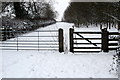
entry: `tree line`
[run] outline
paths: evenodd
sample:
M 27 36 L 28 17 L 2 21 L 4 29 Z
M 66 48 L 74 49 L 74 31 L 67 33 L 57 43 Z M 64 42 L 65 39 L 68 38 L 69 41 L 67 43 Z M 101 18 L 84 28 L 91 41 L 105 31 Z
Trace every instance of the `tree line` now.
M 104 24 L 105 26 L 106 24 L 107 28 L 110 28 L 118 24 L 118 22 L 120 14 L 120 6 L 119 2 L 71 2 L 69 6 L 67 8 L 64 14 L 63 22 L 64 21 L 65 21 L 73 23 L 78 27 L 80 27 L 80 25 L 86 25 L 88 28 L 88 25 L 94 25 L 92 24 L 99 25 L 97 24 L 101 25 L 101 28 Z
M 46 2 L 34 2 L 34 0 L 31 2 L 2 2 L 2 12 L 7 12 L 10 14 L 8 15 L 15 14 L 15 17 L 21 19 L 32 19 L 39 18 L 54 19 L 56 16 L 55 12 L 56 13 L 53 9 L 52 5 Z M 11 10 L 8 9 L 11 8 Z

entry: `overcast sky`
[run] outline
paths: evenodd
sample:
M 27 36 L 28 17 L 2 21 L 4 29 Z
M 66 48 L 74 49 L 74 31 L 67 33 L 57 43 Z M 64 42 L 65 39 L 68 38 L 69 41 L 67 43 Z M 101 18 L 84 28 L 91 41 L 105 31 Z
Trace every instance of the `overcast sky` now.
M 57 20 L 61 21 L 60 20 L 62 19 L 64 12 L 69 4 L 70 0 L 54 0 L 54 7 L 56 11 L 57 11 L 59 15 L 58 14 Z

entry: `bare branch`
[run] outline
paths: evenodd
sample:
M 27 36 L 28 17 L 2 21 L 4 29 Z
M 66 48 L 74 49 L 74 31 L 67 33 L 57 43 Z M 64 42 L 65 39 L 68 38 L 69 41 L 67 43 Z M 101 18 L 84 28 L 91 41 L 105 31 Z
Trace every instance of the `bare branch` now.
M 105 12 L 102 13 L 114 19 L 119 22 L 120 22 L 120 19 L 119 19 L 116 17 Z

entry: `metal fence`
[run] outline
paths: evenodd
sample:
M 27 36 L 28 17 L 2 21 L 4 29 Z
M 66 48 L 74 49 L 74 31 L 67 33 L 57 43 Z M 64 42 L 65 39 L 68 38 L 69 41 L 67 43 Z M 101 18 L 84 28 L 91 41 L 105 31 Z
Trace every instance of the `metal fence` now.
M 53 50 L 63 52 L 63 29 L 58 29 L 60 30 L 37 30 L 32 32 L 32 33 L 21 35 L 16 36 L 16 38 L 12 38 L 5 41 L 2 41 L 2 45 L 0 46 L 2 49 L 3 50 L 18 50 L 16 51 L 23 50 L 39 50 L 37 51 L 46 50 Z M 10 31 L 2 31 L 3 35 L 2 33 L 2 38 L 9 37 L 9 36 L 4 35 Z M 60 43 L 62 42 L 62 44 L 58 44 Z

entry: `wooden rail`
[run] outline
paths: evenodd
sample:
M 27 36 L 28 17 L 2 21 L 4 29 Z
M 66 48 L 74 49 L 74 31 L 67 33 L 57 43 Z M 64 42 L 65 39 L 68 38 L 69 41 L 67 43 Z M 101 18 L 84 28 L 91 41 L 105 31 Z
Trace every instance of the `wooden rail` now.
M 113 39 L 110 39 L 108 40 L 108 47 L 110 47 L 110 48 L 108 48 L 108 50 L 117 50 L 119 48 L 118 41 L 119 41 L 119 39 L 118 36 L 120 35 L 120 33 L 117 32 L 109 32 L 108 36 L 113 36 L 114 38 Z M 115 36 L 115 37 L 114 36 Z
M 101 47 L 72 47 L 75 49 L 101 49 Z
M 75 33 L 86 34 L 101 34 L 101 32 L 72 32 Z
M 75 40 L 86 40 L 84 39 L 93 40 L 100 40 L 102 38 L 72 38 Z

